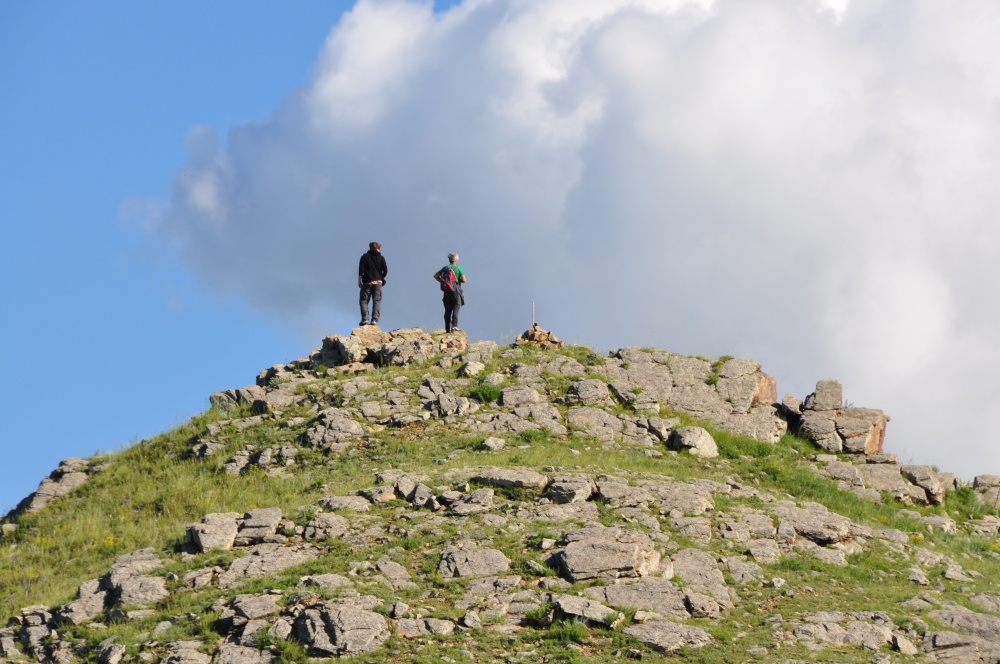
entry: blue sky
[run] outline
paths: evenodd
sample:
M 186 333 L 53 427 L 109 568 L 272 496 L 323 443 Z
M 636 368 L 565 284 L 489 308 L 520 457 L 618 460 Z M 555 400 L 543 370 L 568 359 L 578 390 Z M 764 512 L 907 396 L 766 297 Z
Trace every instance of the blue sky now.
M 997 177 L 1000 173 L 1000 6 L 993 0 L 591 0 L 469 0 L 431 4 L 414 0 L 339 2 L 0 2 L 0 237 L 7 254 L 0 265 L 2 400 L 8 411 L 0 426 L 0 511 L 26 496 L 63 458 L 113 450 L 171 427 L 207 407 L 210 392 L 252 383 L 259 369 L 307 354 L 325 334 L 346 332 L 357 319 L 353 266 L 369 241 L 379 239 L 391 267 L 382 322 L 388 327 L 439 326 L 440 304 L 429 275 L 457 250 L 470 277 L 462 326 L 475 338 L 507 339 L 529 326 L 533 300 L 541 323 L 567 339 L 604 349 L 643 344 L 696 355 L 752 357 L 777 378 L 779 392 L 804 397 L 819 378 L 839 378 L 848 402 L 889 412 L 888 451 L 970 477 L 980 472 L 1000 473 L 1000 451 L 988 433 L 999 414 L 1000 308 L 988 294 L 1000 288 Z
M 207 407 L 207 395 L 215 390 L 252 383 L 257 369 L 305 354 L 318 340 L 305 340 L 297 331 L 248 309 L 236 299 L 209 294 L 167 258 L 151 250 L 121 212 L 129 198 L 168 197 L 172 179 L 183 159 L 184 138 L 193 126 L 205 123 L 222 129 L 264 116 L 294 87 L 305 83 L 328 31 L 349 3 L 325 1 L 289 5 L 260 2 L 30 2 L 1 0 L 0 9 L 0 179 L 0 234 L 7 258 L 0 264 L 4 321 L 0 335 L 0 356 L 9 376 L 0 389 L 8 414 L 0 425 L 0 512 L 33 491 L 62 458 L 112 450 L 170 427 Z

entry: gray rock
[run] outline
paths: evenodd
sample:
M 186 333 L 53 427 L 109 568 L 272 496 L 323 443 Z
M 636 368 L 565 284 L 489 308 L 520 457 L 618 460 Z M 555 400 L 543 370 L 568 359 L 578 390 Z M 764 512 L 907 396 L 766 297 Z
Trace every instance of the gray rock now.
M 815 391 L 806 397 L 805 401 L 802 406 L 803 410 L 822 411 L 829 411 L 841 409 L 843 406 L 843 394 L 842 387 L 838 381 L 829 379 L 825 379 L 817 382 Z
M 238 520 L 241 516 L 237 513 L 213 513 L 203 516 L 200 523 L 190 525 L 187 530 L 189 539 L 201 552 L 217 549 L 227 550 L 232 548 L 238 531 Z
M 567 398 L 567 401 L 571 403 L 578 403 L 590 406 L 610 406 L 612 401 L 607 385 L 604 381 L 593 379 L 589 379 L 576 382 L 570 385 Z
M 685 595 L 674 583 L 664 578 L 647 577 L 631 581 L 620 581 L 610 585 L 589 587 L 584 592 L 587 596 L 616 608 L 632 607 L 654 612 L 664 617 L 685 619 L 690 616 L 684 599 Z
M 302 577 L 299 581 L 299 585 L 316 587 L 328 591 L 333 591 L 339 588 L 353 586 L 353 582 L 349 579 L 338 574 L 328 573 L 319 575 Z
M 582 477 L 560 477 L 555 479 L 548 489 L 548 496 L 553 502 L 561 504 L 580 502 L 587 501 L 593 495 L 596 490 L 596 484 L 588 478 Z
M 392 560 L 385 556 L 376 561 L 376 567 L 390 583 L 393 589 L 411 588 L 416 587 L 408 570 L 402 565 Z
M 124 658 L 127 649 L 124 645 L 112 643 L 108 643 L 101 648 L 98 657 L 99 664 L 117 664 Z
M 313 657 L 337 657 L 370 652 L 379 648 L 391 635 L 384 617 L 375 612 L 335 602 L 323 602 L 305 609 L 296 620 L 295 626 L 297 638 L 307 647 L 309 655 Z
M 593 623 L 613 628 L 624 619 L 624 615 L 596 601 L 586 599 L 582 597 L 569 595 L 559 595 L 552 598 L 558 613 L 571 619 L 579 619 L 589 623 Z
M 464 496 L 448 505 L 449 511 L 453 514 L 461 516 L 483 512 L 492 509 L 493 503 L 494 491 L 489 488 L 483 488 L 473 491 L 468 495 Z
M 655 502 L 656 498 L 652 493 L 641 487 L 633 487 L 620 478 L 606 478 L 596 483 L 597 495 L 606 505 L 612 508 L 646 506 Z
M 277 544 L 260 544 L 250 548 L 247 555 L 232 562 L 227 570 L 219 575 L 219 587 L 224 589 L 233 588 L 248 579 L 259 578 L 303 563 L 316 556 L 315 551 L 309 547 L 284 546 Z
M 836 429 L 838 434 L 843 440 L 843 446 L 846 451 L 858 454 L 881 454 L 883 446 L 887 420 L 883 412 L 879 410 L 862 408 L 848 408 L 838 415 L 836 422 Z
M 621 433 L 624 424 L 616 417 L 601 409 L 589 407 L 575 407 L 568 410 L 567 421 L 571 430 L 583 431 L 595 435 L 599 440 L 610 441 L 614 439 L 615 435 Z
M 509 571 L 510 561 L 501 551 L 486 548 L 474 549 L 452 549 L 444 551 L 439 567 L 439 571 L 444 578 L 463 577 L 480 577 L 503 573 Z
M 55 613 L 57 622 L 79 625 L 91 621 L 104 610 L 108 594 L 100 586 L 100 581 L 95 579 L 81 584 L 78 594 L 78 599 L 65 605 Z
M 166 587 L 166 581 L 163 577 L 143 576 L 136 576 L 122 581 L 117 586 L 116 606 L 123 607 L 128 606 L 153 604 L 167 598 L 169 593 Z
M 721 607 L 729 609 L 734 605 L 729 589 L 726 585 L 725 578 L 714 557 L 709 553 L 700 549 L 686 548 L 671 556 L 675 578 L 682 579 L 686 591 L 692 591 L 707 595 L 716 600 Z
M 335 514 L 325 512 L 316 514 L 306 527 L 304 535 L 306 539 L 332 539 L 340 537 L 346 533 L 350 527 L 350 522 L 345 518 Z
M 161 662 L 161 664 L 210 664 L 212 658 L 198 650 L 203 644 L 197 641 L 181 641 L 170 644 L 167 656 Z
M 945 488 L 938 479 L 935 472 L 930 466 L 912 465 L 905 465 L 900 467 L 901 474 L 914 484 L 926 491 L 927 501 L 932 504 L 939 505 L 944 503 L 945 495 Z
M 366 512 L 370 510 L 371 506 L 371 502 L 366 498 L 359 496 L 329 496 L 321 499 L 319 503 L 325 510 L 332 511 L 343 509 L 354 512 Z
M 727 562 L 730 574 L 735 582 L 740 585 L 746 585 L 761 582 L 764 577 L 763 571 L 760 566 L 754 562 L 738 557 L 730 557 Z
M 211 407 L 224 411 L 236 409 L 239 405 L 235 390 L 225 390 L 210 395 L 209 399 Z
M 255 620 L 264 617 L 277 614 L 281 612 L 281 606 L 277 604 L 273 596 L 269 595 L 237 595 L 230 604 L 232 615 L 240 617 L 246 620 Z M 223 612 L 222 618 L 227 617 L 227 613 Z
M 702 427 L 691 427 L 683 427 L 673 430 L 668 441 L 668 446 L 672 449 L 687 450 L 693 455 L 705 458 L 718 457 L 718 448 L 710 433 Z
M 338 408 L 329 408 L 320 412 L 315 423 L 306 433 L 303 441 L 308 445 L 315 447 L 328 448 L 335 451 L 346 448 L 345 441 L 362 436 L 365 432 L 360 424 L 349 417 L 345 412 Z
M 545 475 L 529 470 L 501 468 L 491 468 L 480 472 L 473 476 L 472 481 L 496 487 L 509 488 L 521 488 L 535 490 L 544 489 L 549 483 L 549 478 Z
M 952 605 L 928 613 L 929 617 L 951 629 L 964 634 L 971 634 L 990 641 L 1000 641 L 1000 618 L 990 615 L 977 613 L 958 605 Z
M 837 432 L 835 414 L 828 411 L 813 412 L 806 409 L 803 413 L 799 429 L 799 433 L 813 442 L 820 447 L 832 453 L 841 453 L 843 449 L 843 440 Z
M 247 511 L 241 521 L 236 541 L 242 545 L 260 542 L 275 535 L 283 515 L 281 508 L 258 508 Z
M 753 407 L 773 405 L 777 400 L 776 382 L 773 378 L 762 372 L 759 364 L 749 359 L 732 358 L 723 363 L 719 371 L 716 387 L 719 397 L 730 404 L 733 413 L 747 414 Z
M 500 405 L 511 408 L 527 404 L 536 403 L 542 401 L 542 398 L 536 390 L 526 386 L 515 386 L 501 390 Z
M 757 563 L 768 564 L 776 562 L 780 560 L 781 552 L 776 542 L 771 539 L 757 539 L 749 541 L 746 548 Z
M 625 628 L 623 632 L 660 652 L 674 652 L 684 647 L 699 648 L 706 646 L 713 640 L 710 634 L 701 628 L 673 623 L 665 620 L 651 620 L 638 624 L 634 624 Z
M 554 561 L 570 581 L 575 582 L 596 578 L 611 579 L 653 575 L 660 569 L 661 557 L 648 536 L 639 531 L 628 530 L 624 531 L 614 528 L 601 529 L 586 529 L 566 534 L 569 541 L 563 549 L 554 553 Z
M 269 651 L 261 651 L 256 648 L 237 645 L 225 644 L 220 646 L 212 660 L 214 664 L 270 664 L 274 659 Z
M 826 510 L 824 506 L 814 503 L 805 503 L 807 509 L 800 508 L 790 501 L 778 501 L 770 507 L 779 520 L 779 536 L 785 537 L 789 536 L 800 535 L 821 545 L 826 545 L 848 541 L 851 537 L 851 523 L 849 519 Z
M 485 366 L 482 362 L 474 361 L 468 361 L 459 368 L 458 375 L 465 377 L 473 377 L 478 375 L 485 370 Z
M 496 437 L 487 437 L 480 446 L 480 449 L 495 451 L 502 450 L 506 444 L 504 439 Z

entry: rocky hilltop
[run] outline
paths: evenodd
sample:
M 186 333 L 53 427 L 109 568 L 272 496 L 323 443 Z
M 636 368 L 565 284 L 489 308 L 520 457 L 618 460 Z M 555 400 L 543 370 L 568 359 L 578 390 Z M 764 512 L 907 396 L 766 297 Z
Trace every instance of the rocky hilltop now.
M 257 664 L 345 657 L 353 661 L 612 662 L 641 659 L 716 662 L 1000 662 L 1000 476 L 982 475 L 969 484 L 929 466 L 903 465 L 884 448 L 889 419 L 880 409 L 846 407 L 840 383 L 821 379 L 810 395 L 778 397 L 777 383 L 754 360 L 725 357 L 713 360 L 652 349 L 622 348 L 602 357 L 535 326 L 509 346 L 412 328 L 386 332 L 370 326 L 327 338 L 307 357 L 260 371 L 254 384 L 210 395 L 210 409 L 179 428 L 107 457 L 67 460 L 3 521 L 0 548 L 0 660 Z

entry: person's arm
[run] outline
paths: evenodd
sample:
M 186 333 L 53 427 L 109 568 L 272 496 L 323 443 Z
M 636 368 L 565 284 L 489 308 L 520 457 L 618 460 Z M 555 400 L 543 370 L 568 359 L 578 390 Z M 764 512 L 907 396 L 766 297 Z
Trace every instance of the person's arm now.
M 363 276 L 364 262 L 365 258 L 363 254 L 359 261 L 358 276 L 358 288 L 362 287 L 363 283 Z
M 387 263 L 383 256 L 380 256 L 381 275 L 384 281 L 388 273 Z

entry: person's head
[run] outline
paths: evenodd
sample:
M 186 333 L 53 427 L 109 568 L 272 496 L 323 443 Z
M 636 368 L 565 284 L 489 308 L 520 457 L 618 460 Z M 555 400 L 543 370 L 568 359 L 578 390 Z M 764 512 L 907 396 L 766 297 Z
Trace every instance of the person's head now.
M 378 242 L 374 242 L 374 241 L 369 243 L 370 250 L 379 251 L 380 251 L 381 247 L 380 243 Z
M 456 253 L 449 253 L 448 255 L 448 259 L 450 264 L 457 264 L 459 260 L 459 255 Z

